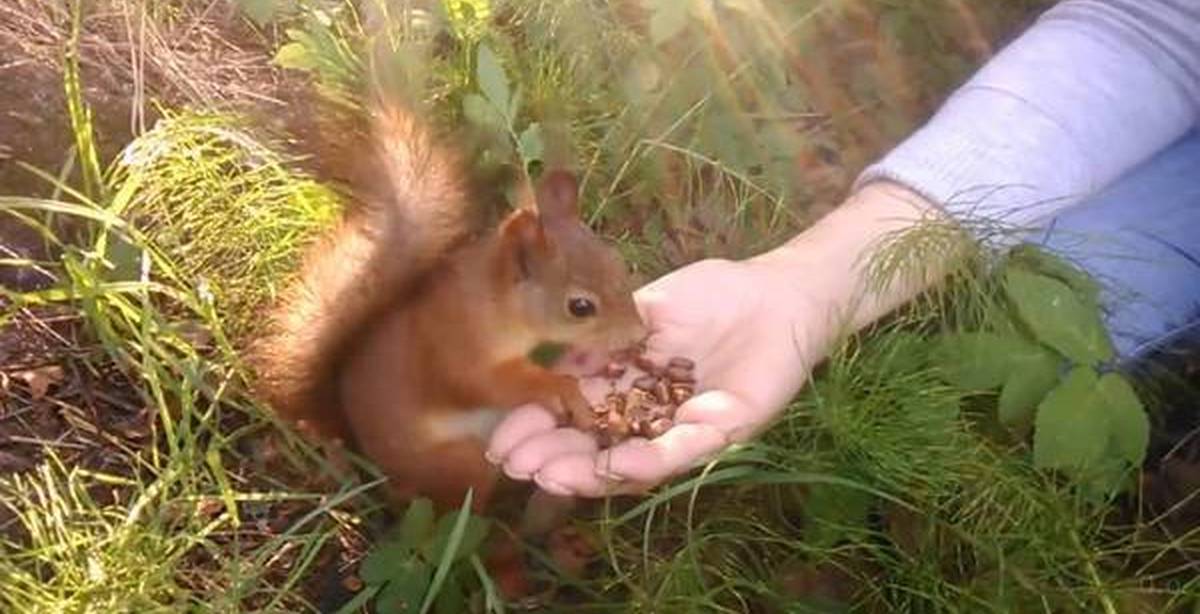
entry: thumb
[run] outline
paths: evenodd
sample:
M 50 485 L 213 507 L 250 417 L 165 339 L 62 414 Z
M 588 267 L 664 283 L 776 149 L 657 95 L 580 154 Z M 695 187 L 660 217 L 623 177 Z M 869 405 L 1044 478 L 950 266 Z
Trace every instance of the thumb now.
M 667 303 L 667 295 L 655 282 L 636 290 L 633 296 L 635 307 L 641 320 L 654 332 L 657 327 L 656 325 L 661 316 L 662 309 Z

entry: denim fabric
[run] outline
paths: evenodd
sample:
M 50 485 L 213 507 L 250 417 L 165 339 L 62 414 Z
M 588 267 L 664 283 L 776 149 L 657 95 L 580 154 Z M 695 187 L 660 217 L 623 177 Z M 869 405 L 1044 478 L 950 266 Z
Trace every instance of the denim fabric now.
M 1097 195 L 1058 214 L 1041 227 L 1034 242 L 1076 263 L 1095 277 L 1104 287 L 1101 298 L 1105 319 L 1122 363 L 1135 361 L 1166 344 L 1188 337 L 1200 340 L 1200 129 L 1192 131 Z

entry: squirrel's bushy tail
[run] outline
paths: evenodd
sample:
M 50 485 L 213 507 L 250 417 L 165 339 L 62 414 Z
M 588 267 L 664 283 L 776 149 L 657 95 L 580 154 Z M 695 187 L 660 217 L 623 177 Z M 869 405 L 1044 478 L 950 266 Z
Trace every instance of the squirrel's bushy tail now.
M 347 440 L 349 435 L 337 398 L 335 371 L 347 347 L 378 312 L 402 300 L 413 284 L 472 231 L 474 213 L 461 161 L 450 149 L 439 146 L 429 128 L 411 112 L 395 105 L 380 105 L 372 114 L 367 142 L 334 155 L 354 154 L 338 164 L 353 171 L 348 178 L 359 205 L 348 213 L 337 227 L 308 247 L 297 279 L 283 292 L 269 312 L 265 333 L 257 340 L 251 352 L 258 394 L 282 417 L 319 436 Z

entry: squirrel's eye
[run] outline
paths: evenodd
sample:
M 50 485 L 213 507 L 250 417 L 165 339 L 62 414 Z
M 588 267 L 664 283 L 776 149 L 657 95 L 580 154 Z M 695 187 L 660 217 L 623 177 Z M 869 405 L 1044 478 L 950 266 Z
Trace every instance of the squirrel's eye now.
M 584 318 L 594 316 L 596 312 L 596 305 L 591 299 L 575 297 L 568 300 L 568 309 L 571 315 L 578 318 Z

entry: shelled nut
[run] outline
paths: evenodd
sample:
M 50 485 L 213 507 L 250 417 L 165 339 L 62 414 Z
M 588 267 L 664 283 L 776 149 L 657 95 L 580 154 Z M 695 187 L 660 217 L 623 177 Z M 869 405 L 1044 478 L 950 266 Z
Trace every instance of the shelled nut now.
M 645 348 L 636 348 L 614 354 L 613 360 L 599 373 L 609 381 L 611 390 L 602 403 L 593 407 L 596 417 L 593 430 L 603 447 L 610 447 L 631 436 L 653 438 L 660 436 L 674 426 L 674 418 L 676 409 L 696 393 L 695 362 L 685 357 L 671 357 L 665 365 L 655 363 L 643 354 Z M 630 362 L 637 371 L 631 383 L 623 378 L 629 373 Z

